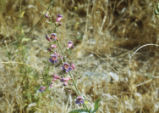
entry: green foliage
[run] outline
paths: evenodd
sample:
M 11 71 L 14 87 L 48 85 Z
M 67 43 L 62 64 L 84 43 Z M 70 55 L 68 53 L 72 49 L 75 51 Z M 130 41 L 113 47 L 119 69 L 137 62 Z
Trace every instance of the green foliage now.
M 94 108 L 94 110 L 90 113 L 94 113 L 98 110 L 99 106 L 100 99 L 98 99 L 95 101 Z
M 159 4 L 158 2 L 155 8 L 154 13 L 157 15 L 159 15 Z

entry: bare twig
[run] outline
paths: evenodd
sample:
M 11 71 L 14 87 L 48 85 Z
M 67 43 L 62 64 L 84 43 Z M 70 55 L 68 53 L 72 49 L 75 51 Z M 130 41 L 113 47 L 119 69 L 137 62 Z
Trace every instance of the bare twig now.
M 159 47 L 159 45 L 157 44 L 147 44 L 143 45 L 134 51 L 132 55 L 131 54 L 131 58 L 141 49 L 147 46 L 154 46 Z
M 151 79 L 148 80 L 143 82 L 136 85 L 136 87 L 138 87 L 146 84 L 151 82 L 153 80 Z

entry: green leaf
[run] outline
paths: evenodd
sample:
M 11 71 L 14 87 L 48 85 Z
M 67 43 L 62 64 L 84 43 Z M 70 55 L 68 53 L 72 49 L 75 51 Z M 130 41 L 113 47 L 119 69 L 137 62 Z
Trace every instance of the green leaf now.
M 95 101 L 94 110 L 90 113 L 94 113 L 98 110 L 99 106 L 99 102 L 102 100 L 98 99 Z
M 157 9 L 153 12 L 157 15 L 159 15 L 159 11 Z
M 31 40 L 28 38 L 24 38 L 23 37 L 22 42 L 27 42 Z
M 68 113 L 91 113 L 86 109 L 78 109 L 76 110 L 71 111 Z

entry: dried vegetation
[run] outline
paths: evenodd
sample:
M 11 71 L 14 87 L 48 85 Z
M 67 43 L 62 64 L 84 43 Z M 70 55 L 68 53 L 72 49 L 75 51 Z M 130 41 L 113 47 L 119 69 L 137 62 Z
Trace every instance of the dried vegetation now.
M 159 113 L 159 46 L 146 46 L 133 55 L 133 53 L 136 49 L 145 44 L 159 44 L 159 19 L 154 13 L 157 1 L 155 0 L 54 0 L 53 6 L 50 9 L 49 13 L 54 16 L 59 13 L 64 15 L 63 24 L 58 32 L 58 35 L 62 44 L 69 40 L 73 40 L 75 47 L 71 54 L 67 55 L 68 59 L 76 64 L 77 68 L 74 74 L 77 80 L 78 87 L 83 95 L 88 99 L 88 105 L 92 107 L 92 102 L 98 98 L 102 99 L 98 113 Z M 53 27 L 48 24 L 43 16 L 50 3 L 50 0 L 0 0 L 0 103 L 0 112 L 5 113 L 66 113 L 78 106 L 74 105 L 75 93 L 71 86 L 63 87 L 59 84 L 55 85 L 51 91 L 47 91 L 45 94 L 37 95 L 36 91 L 41 83 L 42 85 L 41 77 L 48 77 L 48 80 L 52 74 L 59 71 L 54 70 L 47 61 L 48 57 L 46 49 L 47 43 L 44 37 L 46 32 L 52 32 Z M 47 65 L 50 65 L 48 70 Z

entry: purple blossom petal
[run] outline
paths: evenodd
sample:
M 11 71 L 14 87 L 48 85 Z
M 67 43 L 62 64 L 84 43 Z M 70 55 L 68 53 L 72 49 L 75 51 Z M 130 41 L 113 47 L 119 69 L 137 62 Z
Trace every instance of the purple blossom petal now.
M 79 96 L 78 96 L 75 102 L 75 103 L 80 105 L 85 103 L 84 102 L 84 101 L 83 97 Z
M 66 63 L 65 62 L 62 68 L 63 71 L 68 72 L 72 70 L 72 66 L 71 68 L 70 64 Z
M 52 55 L 50 59 L 49 60 L 50 62 L 54 64 L 57 63 L 58 60 L 56 55 Z
M 45 86 L 41 86 L 39 90 L 41 92 L 42 92 L 47 88 Z

